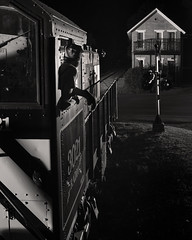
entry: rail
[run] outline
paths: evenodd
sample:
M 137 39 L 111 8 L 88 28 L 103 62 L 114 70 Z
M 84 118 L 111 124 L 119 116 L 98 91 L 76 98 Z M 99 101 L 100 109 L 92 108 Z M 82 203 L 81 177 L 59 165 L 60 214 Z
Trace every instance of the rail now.
M 89 88 L 93 87 L 99 83 L 103 83 L 102 82 L 110 77 L 115 74 L 119 72 L 117 71 L 113 71 L 115 72 L 111 72 L 109 73 L 101 79 L 92 84 L 86 88 L 84 89 L 86 90 L 91 89 Z
M 117 118 L 118 116 L 117 97 L 117 82 L 119 77 L 121 77 L 124 72 L 124 70 L 119 70 L 121 71 L 116 70 L 115 71 L 107 73 L 99 80 L 88 87 L 86 89 L 93 87 L 99 83 L 101 84 L 101 95 L 100 99 L 97 103 L 97 105 L 95 109 L 93 111 L 97 111 L 97 107 L 100 105 L 102 105 L 102 102 L 106 101 L 105 98 L 110 102 L 110 111 L 112 114 L 110 115 L 110 119 L 113 120 Z M 90 111 L 86 118 L 88 119 L 91 114 L 92 111 L 91 111 Z M 115 77 L 112 77 L 113 76 Z
M 168 52 L 180 52 L 181 50 L 181 40 L 179 39 L 171 39 L 164 38 L 160 39 L 148 39 L 137 41 L 134 42 L 134 49 L 135 53 L 137 51 L 141 52 L 144 51 L 155 51 L 154 45 L 158 42 L 157 41 L 160 43 L 161 47 L 161 51 Z

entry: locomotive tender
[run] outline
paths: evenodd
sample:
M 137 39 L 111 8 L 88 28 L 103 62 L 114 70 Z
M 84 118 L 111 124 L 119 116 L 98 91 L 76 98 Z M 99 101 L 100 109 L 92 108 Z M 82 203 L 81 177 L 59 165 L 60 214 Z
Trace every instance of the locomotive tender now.
M 117 117 L 117 88 L 115 80 L 107 89 L 102 90 L 102 85 L 100 81 L 99 53 L 86 46 L 88 34 L 67 18 L 51 8 L 37 0 L 0 0 L 0 239 L 12 240 L 35 239 L 46 240 L 87 239 L 89 233 L 92 220 L 98 217 L 98 211 L 96 202 L 98 182 L 102 181 L 107 163 L 107 151 L 111 137 L 112 123 Z M 80 97 L 79 105 L 71 98 L 69 108 L 62 110 L 58 115 L 56 106 L 61 94 L 58 88 L 58 70 L 63 61 L 66 44 L 71 41 L 84 48 L 75 85 L 82 89 L 88 89 L 95 97 L 98 103 L 93 111 L 88 105 L 85 98 Z

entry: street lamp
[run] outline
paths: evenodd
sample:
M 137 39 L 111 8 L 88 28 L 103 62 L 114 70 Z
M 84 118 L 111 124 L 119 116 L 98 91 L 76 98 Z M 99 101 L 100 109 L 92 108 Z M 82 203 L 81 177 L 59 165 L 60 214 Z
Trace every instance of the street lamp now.
M 159 66 L 159 62 L 160 56 L 159 58 L 160 52 L 160 43 L 157 42 L 154 46 L 155 48 L 155 67 L 156 67 L 155 71 L 156 89 L 156 111 L 157 111 L 155 119 L 153 123 L 153 131 L 156 132 L 162 132 L 166 129 L 164 129 L 164 124 L 161 119 L 160 114 L 160 75 Z

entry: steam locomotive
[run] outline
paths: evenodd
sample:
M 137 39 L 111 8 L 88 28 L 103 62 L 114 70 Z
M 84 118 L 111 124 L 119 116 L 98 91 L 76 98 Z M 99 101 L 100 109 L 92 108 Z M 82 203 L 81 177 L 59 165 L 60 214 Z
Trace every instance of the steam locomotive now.
M 67 18 L 38 0 L 0 0 L 0 240 L 7 240 L 46 240 L 74 240 L 87 239 L 91 228 L 92 221 L 98 217 L 99 211 L 97 207 L 97 195 L 99 184 L 103 180 L 107 163 L 107 156 L 111 149 L 110 143 L 114 133 L 113 122 L 117 117 L 117 88 L 116 81 L 111 82 L 107 88 L 103 88 L 100 79 L 100 62 L 98 53 L 87 46 L 87 33 Z M 93 111 L 84 97 L 79 97 L 79 104 L 74 99 L 70 99 L 70 106 L 62 110 L 57 114 L 57 103 L 61 95 L 61 91 L 58 87 L 58 70 L 63 61 L 66 46 L 70 40 L 83 48 L 82 58 L 77 70 L 78 74 L 75 85 L 80 88 L 89 90 L 96 98 L 96 107 Z

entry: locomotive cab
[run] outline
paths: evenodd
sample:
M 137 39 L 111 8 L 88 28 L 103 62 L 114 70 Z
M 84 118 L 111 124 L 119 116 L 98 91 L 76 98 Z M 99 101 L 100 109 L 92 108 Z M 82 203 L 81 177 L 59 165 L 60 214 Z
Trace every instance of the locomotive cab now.
M 87 38 L 87 33 L 74 23 L 61 14 L 37 0 L 0 0 L 0 238 L 8 240 L 13 236 L 15 240 L 27 239 L 31 240 L 40 239 L 86 239 L 88 234 L 92 215 L 98 216 L 94 195 L 90 189 L 95 184 L 91 184 L 103 176 L 106 165 L 106 151 L 108 128 L 115 114 L 116 88 L 108 89 L 101 97 L 100 82 L 100 70 L 99 53 L 86 46 Z M 66 45 L 70 40 L 83 49 L 81 59 L 77 68 L 77 75 L 75 81 L 75 86 L 83 90 L 89 91 L 95 98 L 97 102 L 95 111 L 90 108 L 85 98 L 79 96 L 79 103 L 70 98 L 70 106 L 65 109 L 60 110 L 58 115 L 57 104 L 61 95 L 61 91 L 58 86 L 58 71 L 64 59 Z

